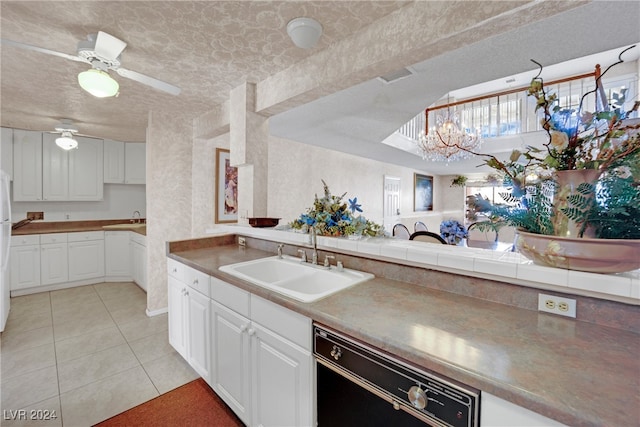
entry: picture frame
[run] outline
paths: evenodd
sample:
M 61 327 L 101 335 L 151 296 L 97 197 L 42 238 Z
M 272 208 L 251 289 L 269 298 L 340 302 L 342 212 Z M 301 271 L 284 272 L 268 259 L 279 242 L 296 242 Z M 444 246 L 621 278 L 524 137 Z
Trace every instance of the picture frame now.
M 433 211 L 433 177 L 425 175 L 414 173 L 414 211 Z
M 238 176 L 238 168 L 230 166 L 230 150 L 220 148 L 216 148 L 215 187 L 215 223 L 233 223 L 238 221 L 238 196 L 237 192 Z

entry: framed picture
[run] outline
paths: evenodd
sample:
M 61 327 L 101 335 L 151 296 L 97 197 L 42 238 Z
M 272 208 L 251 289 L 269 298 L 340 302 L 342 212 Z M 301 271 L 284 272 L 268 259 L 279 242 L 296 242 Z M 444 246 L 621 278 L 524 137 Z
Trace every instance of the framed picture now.
M 226 149 L 216 148 L 216 167 L 215 171 L 216 175 L 215 194 L 215 223 L 229 223 L 238 221 L 238 195 L 237 191 L 238 177 L 238 171 L 236 167 L 230 166 L 230 152 Z
M 414 173 L 414 211 L 433 211 L 433 177 Z

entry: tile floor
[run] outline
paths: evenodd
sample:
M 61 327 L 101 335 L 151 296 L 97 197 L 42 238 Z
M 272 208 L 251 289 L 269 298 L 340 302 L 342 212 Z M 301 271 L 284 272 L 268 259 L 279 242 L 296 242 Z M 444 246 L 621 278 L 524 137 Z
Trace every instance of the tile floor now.
M 90 426 L 197 378 L 197 374 L 168 343 L 168 323 L 166 314 L 153 317 L 146 317 L 146 293 L 132 282 L 92 284 L 91 285 L 12 298 L 10 314 L 5 330 L 0 336 L 0 426 L 60 426 L 73 427 Z M 55 411 L 56 418 L 48 421 L 28 419 L 45 417 Z

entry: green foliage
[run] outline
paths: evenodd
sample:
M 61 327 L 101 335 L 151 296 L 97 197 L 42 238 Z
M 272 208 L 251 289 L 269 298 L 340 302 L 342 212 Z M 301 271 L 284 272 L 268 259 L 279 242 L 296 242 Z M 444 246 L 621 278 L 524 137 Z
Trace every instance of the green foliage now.
M 458 186 L 462 187 L 466 184 L 467 180 L 468 180 L 466 176 L 460 175 L 451 180 L 451 186 L 453 187 Z
M 596 238 L 611 239 L 640 239 L 640 184 L 634 181 L 632 176 L 624 177 L 614 173 L 605 176 L 600 180 L 598 186 L 582 185 L 578 187 L 578 193 L 573 195 L 569 199 L 569 207 L 563 211 L 569 218 L 583 225 L 583 230 L 588 225 L 594 228 Z M 588 198 L 589 191 L 595 191 L 595 198 Z

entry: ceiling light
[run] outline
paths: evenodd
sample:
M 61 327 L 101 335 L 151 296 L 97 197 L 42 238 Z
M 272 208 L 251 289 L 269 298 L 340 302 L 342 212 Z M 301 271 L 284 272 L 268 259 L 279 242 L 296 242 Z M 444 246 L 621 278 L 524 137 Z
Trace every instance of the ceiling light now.
M 463 160 L 473 156 L 472 152 L 476 152 L 479 148 L 482 142 L 479 131 L 469 132 L 461 127 L 459 121 L 456 111 L 452 112 L 447 108 L 446 114 L 438 115 L 436 119 L 437 126 L 432 128 L 426 134 L 422 132 L 416 143 L 421 153 L 423 159 L 427 160 L 443 162 Z
M 94 96 L 101 98 L 114 96 L 118 93 L 119 85 L 117 81 L 110 77 L 108 73 L 104 71 L 93 68 L 78 74 L 78 82 L 83 89 Z
M 63 131 L 60 137 L 56 138 L 56 145 L 65 150 L 69 150 L 77 148 L 78 144 L 77 140 L 73 139 L 73 134 L 68 131 Z
M 323 29 L 320 23 L 312 18 L 301 17 L 291 20 L 287 25 L 287 32 L 295 45 L 300 48 L 307 49 L 314 47 L 322 34 Z

